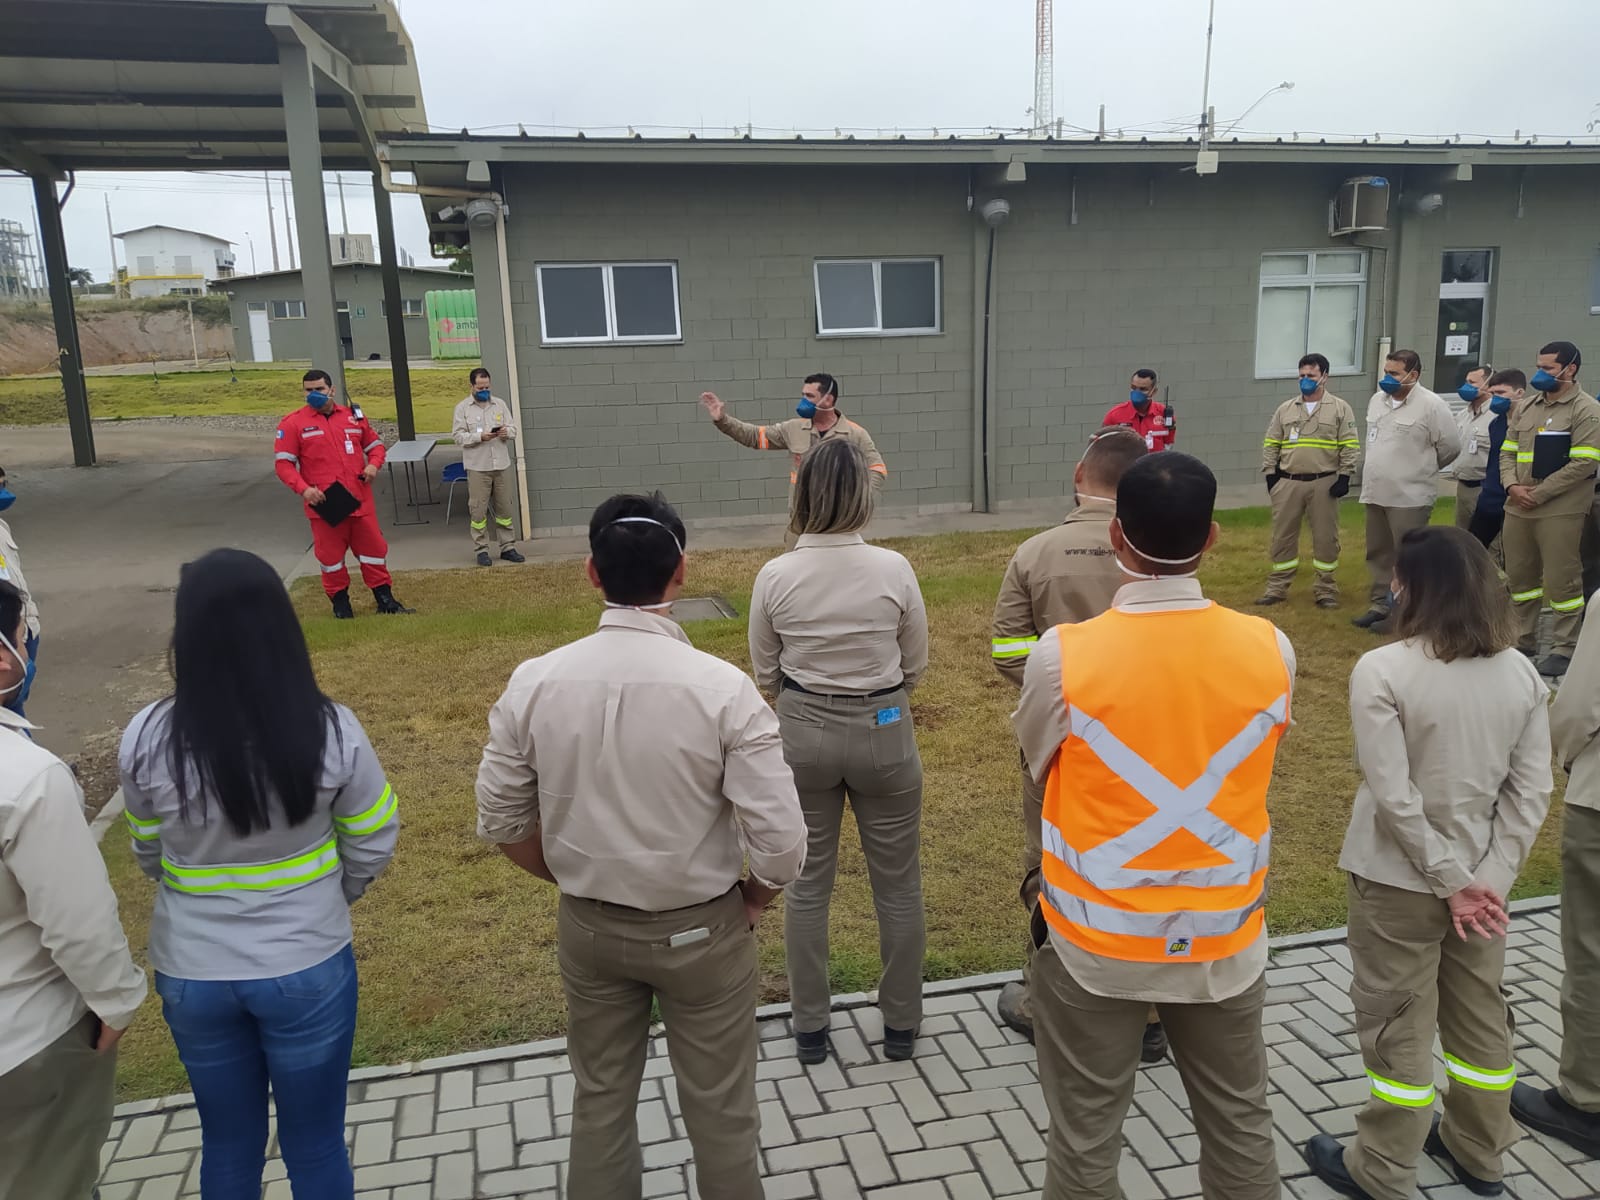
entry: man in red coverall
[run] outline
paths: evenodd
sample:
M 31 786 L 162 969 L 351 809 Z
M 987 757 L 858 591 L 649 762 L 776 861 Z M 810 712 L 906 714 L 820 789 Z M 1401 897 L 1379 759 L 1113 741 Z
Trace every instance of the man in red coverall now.
M 346 407 L 335 402 L 333 381 L 327 372 L 313 368 L 302 379 L 307 404 L 282 418 L 276 432 L 275 470 L 279 479 L 304 500 L 312 532 L 314 554 L 320 566 L 322 582 L 337 619 L 354 618 L 348 591 L 350 579 L 345 563 L 346 550 L 356 555 L 364 582 L 372 590 L 379 614 L 411 613 L 392 595 L 390 574 L 386 567 L 387 544 L 376 517 L 371 484 L 385 460 L 384 446 L 358 406 Z M 337 481 L 360 503 L 353 513 L 337 524 L 331 524 L 316 512 L 325 499 L 325 489 Z
M 1148 368 L 1141 368 L 1133 374 L 1130 383 L 1130 399 L 1110 408 L 1103 421 L 1103 426 L 1127 425 L 1145 439 L 1147 451 L 1162 451 L 1172 448 L 1176 428 L 1167 423 L 1167 406 L 1155 399 L 1159 392 L 1156 372 Z

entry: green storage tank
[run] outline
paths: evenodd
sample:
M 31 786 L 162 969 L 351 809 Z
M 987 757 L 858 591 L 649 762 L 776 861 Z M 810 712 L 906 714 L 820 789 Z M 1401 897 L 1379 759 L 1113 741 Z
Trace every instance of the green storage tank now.
M 480 357 L 476 295 L 472 289 L 444 291 L 425 292 L 425 309 L 429 325 L 430 351 L 434 359 L 476 359 Z

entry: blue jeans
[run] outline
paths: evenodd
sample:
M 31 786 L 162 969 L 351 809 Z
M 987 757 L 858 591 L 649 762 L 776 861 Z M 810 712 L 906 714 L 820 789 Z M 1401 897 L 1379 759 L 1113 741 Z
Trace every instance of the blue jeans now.
M 295 1200 L 352 1200 L 354 1190 L 344 1131 L 348 1075 L 357 1006 L 357 973 L 352 947 L 348 947 L 307 970 L 275 978 L 239 981 L 184 980 L 156 973 L 156 989 L 195 1096 L 202 1129 L 201 1193 L 204 1200 L 259 1200 L 268 1138 L 268 1084 L 275 1098 L 279 1142 Z

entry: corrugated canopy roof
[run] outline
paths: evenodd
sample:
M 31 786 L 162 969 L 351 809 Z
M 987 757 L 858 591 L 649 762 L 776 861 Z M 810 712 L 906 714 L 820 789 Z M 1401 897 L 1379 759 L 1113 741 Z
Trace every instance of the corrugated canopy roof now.
M 427 127 L 412 43 L 391 0 L 133 0 L 0 0 L 0 165 L 31 173 L 88 170 L 288 169 L 278 56 L 279 34 L 291 27 L 311 36 L 325 169 L 367 170 L 372 166 L 366 148 L 377 137 Z M 348 90 L 325 76 L 324 70 L 349 84 Z

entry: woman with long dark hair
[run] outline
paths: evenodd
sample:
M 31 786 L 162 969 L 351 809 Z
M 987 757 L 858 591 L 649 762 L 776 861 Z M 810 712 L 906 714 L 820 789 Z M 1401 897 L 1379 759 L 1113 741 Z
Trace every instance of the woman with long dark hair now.
M 1399 640 L 1362 656 L 1350 679 L 1350 703 L 1361 778 L 1339 864 L 1348 873 L 1350 992 L 1370 1093 L 1348 1147 L 1322 1133 L 1309 1142 L 1305 1155 L 1316 1174 L 1338 1192 L 1359 1198 L 1414 1195 L 1418 1160 L 1425 1151 L 1450 1165 L 1461 1184 L 1479 1196 L 1502 1193 L 1503 1154 L 1519 1137 L 1509 1105 L 1515 1072 L 1511 1019 L 1503 990 L 1509 895 L 1547 812 L 1552 786 L 1548 691 L 1532 664 L 1514 648 L 1516 631 L 1510 600 L 1487 550 L 1463 529 L 1431 525 L 1402 536 L 1393 574 Z M 1437 1117 L 1433 1049 L 1436 1033 L 1442 1045 L 1449 1086 Z
M 277 574 L 261 559 L 244 551 L 220 548 L 187 565 L 179 578 L 172 649 L 175 693 L 138 713 L 123 738 L 119 765 L 134 849 L 144 872 L 161 883 L 151 923 L 149 955 L 163 1009 L 195 1094 L 202 1130 L 201 1192 L 205 1200 L 257 1200 L 268 1138 L 267 1087 L 276 1098 L 279 1141 L 295 1196 L 322 1200 L 349 1200 L 355 1190 L 343 1134 L 346 1091 L 357 1004 L 357 982 L 349 908 L 387 864 L 395 848 L 398 824 L 394 794 L 358 720 L 319 691 L 300 626 Z

